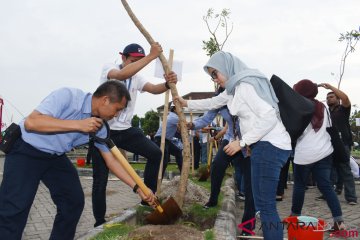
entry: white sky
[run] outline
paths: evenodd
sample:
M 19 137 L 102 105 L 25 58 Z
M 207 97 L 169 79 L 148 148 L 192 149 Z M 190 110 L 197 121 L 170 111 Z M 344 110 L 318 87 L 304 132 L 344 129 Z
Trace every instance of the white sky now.
M 155 40 L 162 44 L 166 57 L 170 48 L 175 49 L 175 59 L 183 61 L 183 81 L 178 84 L 179 93 L 183 95 L 193 91 L 213 91 L 213 84 L 202 69 L 208 58 L 202 48 L 202 40 L 208 40 L 209 34 L 202 18 L 210 7 L 217 12 L 224 8 L 230 9 L 234 29 L 224 49 L 236 55 L 250 67 L 259 69 L 269 77 L 274 73 L 281 77 L 291 85 L 302 79 L 307 78 L 319 83 L 324 82 L 337 85 L 340 60 L 346 44 L 338 42 L 339 34 L 354 29 L 359 29 L 360 21 L 360 0 L 305 0 L 301 1 L 281 0 L 191 0 L 173 1 L 157 0 L 151 1 L 127 0 L 138 18 Z M 130 19 L 122 5 L 120 0 L 52 0 L 1 0 L 0 17 L 0 94 L 5 100 L 4 120 L 8 123 L 12 119 L 16 122 L 23 118 L 11 105 L 15 106 L 24 116 L 28 115 L 51 91 L 64 86 L 80 88 L 86 91 L 93 92 L 99 84 L 99 77 L 103 64 L 116 60 L 118 54 L 127 44 L 135 42 L 141 44 L 148 53 L 149 45 Z M 360 54 L 358 49 L 348 57 L 345 74 L 341 88 L 348 94 L 353 104 L 360 104 Z M 139 94 L 136 106 L 135 113 L 141 116 L 147 111 L 163 104 L 164 95 Z M 152 63 L 140 73 L 154 83 L 159 83 L 164 80 L 153 78 L 154 66 Z M 318 96 L 320 100 L 325 98 L 326 90 L 321 90 Z

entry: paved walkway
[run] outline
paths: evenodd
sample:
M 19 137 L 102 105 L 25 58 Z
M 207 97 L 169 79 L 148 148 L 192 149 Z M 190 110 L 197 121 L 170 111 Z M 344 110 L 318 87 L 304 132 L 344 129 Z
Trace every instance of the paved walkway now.
M 317 218 L 321 218 L 328 222 L 332 223 L 333 222 L 330 210 L 327 205 L 325 201 L 319 201 L 315 200 L 316 197 L 321 195 L 317 188 L 313 188 L 307 190 L 305 194 L 305 201 L 302 213 L 302 215 L 307 216 L 312 216 Z M 324 234 L 324 239 L 335 239 L 333 240 L 342 239 L 360 239 L 360 204 L 351 206 L 347 203 L 344 198 L 344 194 L 338 195 L 342 209 L 343 215 L 345 221 L 345 225 L 355 231 L 352 232 L 348 232 L 348 234 L 358 234 L 358 237 L 353 238 L 335 237 L 330 237 L 328 232 Z M 282 201 L 277 203 L 277 207 L 281 220 L 289 216 L 291 208 L 292 193 L 293 185 L 288 183 L 288 189 L 285 190 L 285 197 Z M 237 208 L 236 213 L 237 224 L 241 222 L 242 215 L 244 206 L 244 202 L 237 199 L 236 203 Z M 256 228 L 257 235 L 261 235 L 260 224 L 261 223 L 257 223 Z M 356 189 L 358 196 L 360 195 L 360 182 L 357 182 Z M 284 230 L 284 237 L 287 237 L 287 232 L 288 231 Z

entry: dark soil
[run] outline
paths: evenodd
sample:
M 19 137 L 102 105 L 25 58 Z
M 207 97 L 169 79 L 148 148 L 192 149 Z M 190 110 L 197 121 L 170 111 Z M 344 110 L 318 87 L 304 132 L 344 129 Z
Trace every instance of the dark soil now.
M 203 233 L 200 231 L 194 228 L 183 225 L 146 225 L 136 229 L 128 235 L 128 240 L 185 240 L 183 239 L 190 240 L 203 240 Z

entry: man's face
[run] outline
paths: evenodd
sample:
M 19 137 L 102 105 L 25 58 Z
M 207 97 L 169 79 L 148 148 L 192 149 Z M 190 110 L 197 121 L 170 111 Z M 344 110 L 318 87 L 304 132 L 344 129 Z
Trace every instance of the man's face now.
M 119 115 L 122 110 L 126 107 L 127 101 L 125 97 L 122 98 L 120 102 L 114 102 L 112 103 L 108 97 L 105 97 L 99 109 L 99 117 L 105 120 L 109 120 Z
M 124 67 L 129 64 L 137 61 L 141 59 L 142 58 L 144 57 L 140 57 L 128 56 L 129 57 L 122 56 L 123 64 Z
M 339 104 L 339 99 L 335 96 L 337 95 L 330 93 L 332 94 L 328 94 L 327 96 L 327 100 L 326 98 L 327 102 L 327 105 L 330 106 L 334 106 Z

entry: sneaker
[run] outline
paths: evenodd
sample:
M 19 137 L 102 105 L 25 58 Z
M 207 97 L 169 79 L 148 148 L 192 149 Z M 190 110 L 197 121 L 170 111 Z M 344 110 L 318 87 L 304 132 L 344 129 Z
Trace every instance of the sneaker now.
M 217 203 L 207 202 L 203 207 L 204 209 L 208 209 L 212 207 L 216 207 L 217 205 Z
M 237 196 L 241 201 L 245 201 L 245 195 L 243 193 L 239 192 L 237 195 Z
M 320 201 L 326 200 L 324 199 L 326 198 L 322 195 L 320 196 L 315 198 L 315 200 Z
M 95 222 L 94 227 L 96 227 L 101 225 L 105 223 L 106 222 L 103 218 L 103 220 L 96 221 L 96 224 Z
M 351 205 L 357 205 L 357 202 L 355 201 L 349 201 L 348 204 Z

